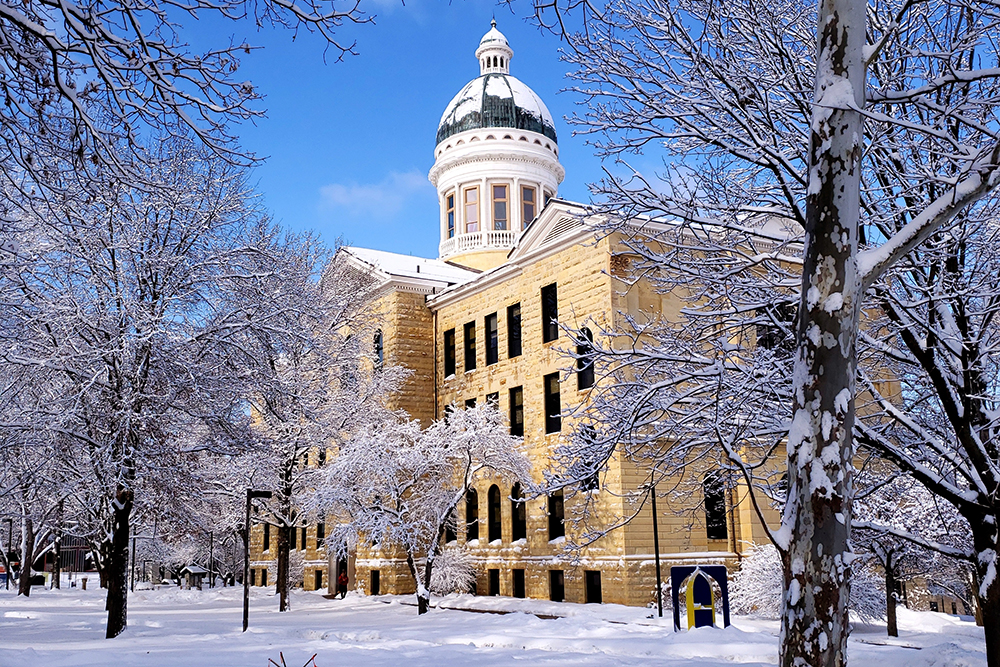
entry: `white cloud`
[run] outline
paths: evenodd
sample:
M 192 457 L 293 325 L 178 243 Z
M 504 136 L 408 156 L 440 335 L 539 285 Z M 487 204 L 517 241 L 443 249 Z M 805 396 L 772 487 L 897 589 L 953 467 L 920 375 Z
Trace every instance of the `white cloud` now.
M 346 213 L 353 217 L 362 217 L 374 220 L 386 220 L 394 218 L 409 204 L 415 200 L 434 196 L 434 188 L 423 173 L 415 170 L 401 173 L 392 172 L 378 184 L 361 184 L 355 183 L 326 185 L 320 189 L 321 204 L 324 209 Z

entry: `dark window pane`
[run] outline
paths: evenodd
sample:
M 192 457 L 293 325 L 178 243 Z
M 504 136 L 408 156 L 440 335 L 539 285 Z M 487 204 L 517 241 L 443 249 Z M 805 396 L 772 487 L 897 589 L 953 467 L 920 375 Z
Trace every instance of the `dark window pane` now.
M 492 485 L 488 492 L 488 539 L 491 543 L 496 540 L 500 540 L 502 532 L 501 525 L 501 494 L 498 485 Z
M 558 602 L 562 602 L 564 599 L 564 580 L 563 571 L 559 570 L 550 570 L 550 600 Z
M 703 486 L 706 518 L 707 539 L 726 539 L 728 535 L 726 516 L 725 487 L 721 476 L 716 473 L 709 473 L 705 478 Z
M 486 395 L 486 403 L 492 405 L 495 409 L 499 407 L 499 392 L 494 392 Z
M 465 408 L 468 409 L 475 408 L 477 403 L 477 399 L 475 398 L 469 398 L 471 399 L 466 399 L 464 403 Z
M 466 541 L 479 540 L 478 503 L 478 495 L 475 489 L 471 489 L 467 492 L 466 505 L 466 516 L 467 532 Z
M 498 363 L 498 321 L 497 314 L 495 313 L 485 317 L 485 328 L 487 337 L 486 358 L 486 364 L 490 365 Z
M 546 433 L 554 433 L 561 431 L 561 406 L 560 397 L 559 372 L 544 376 L 545 417 Z
M 595 381 L 593 345 L 593 335 L 589 328 L 585 327 L 580 331 L 581 344 L 577 346 L 577 365 L 578 369 L 577 373 L 578 389 L 581 390 L 592 387 Z
M 524 430 L 523 390 L 522 387 L 516 387 L 509 390 L 510 410 L 510 429 L 511 435 L 518 436 L 524 436 Z
M 558 318 L 557 295 L 557 287 L 554 283 L 541 288 L 542 314 L 542 328 L 543 342 L 550 342 L 558 339 Z
M 519 483 L 515 483 L 511 490 L 512 531 L 511 540 L 516 541 L 526 538 L 526 507 L 521 495 L 521 487 Z
M 564 515 L 564 499 L 562 491 L 558 491 L 548 496 L 548 532 L 550 541 L 565 536 Z
M 521 314 L 520 303 L 507 307 L 507 314 L 508 352 L 508 358 L 514 358 L 520 356 L 522 352 Z
M 450 329 L 444 333 L 444 371 L 445 377 L 455 375 L 456 371 L 456 359 L 455 336 L 455 329 Z
M 373 347 L 374 349 L 376 368 L 381 369 L 383 367 L 384 361 L 383 334 L 381 330 L 377 330 L 374 336 Z
M 466 371 L 470 371 L 476 369 L 476 327 L 475 322 L 471 322 L 464 325 L 464 366 Z

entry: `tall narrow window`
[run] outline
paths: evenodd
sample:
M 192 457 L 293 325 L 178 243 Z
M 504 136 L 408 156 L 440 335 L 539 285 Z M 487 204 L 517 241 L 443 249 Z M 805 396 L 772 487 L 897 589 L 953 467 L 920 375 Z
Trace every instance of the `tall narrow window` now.
M 470 188 L 465 190 L 464 194 L 465 216 L 465 229 L 467 233 L 479 231 L 479 213 L 478 188 Z
M 455 330 L 451 329 L 444 333 L 444 373 L 445 377 L 453 376 L 456 372 L 456 353 Z
M 454 237 L 455 233 L 455 193 L 450 193 L 446 199 L 447 221 L 447 237 L 450 238 Z
M 325 523 L 319 522 L 317 525 L 316 530 L 317 548 L 324 542 L 325 538 Z
M 469 322 L 464 325 L 464 367 L 467 372 L 476 369 L 476 327 L 475 322 Z
M 706 520 L 707 539 L 727 539 L 728 535 L 726 515 L 725 489 L 722 477 L 717 473 L 713 472 L 706 475 L 703 484 Z
M 514 358 L 520 356 L 522 352 L 521 317 L 521 312 L 520 303 L 510 305 L 507 310 L 508 358 Z
M 319 447 L 317 457 L 318 466 L 321 467 L 326 464 L 327 452 L 325 447 Z
M 290 550 L 297 550 L 297 529 L 294 527 L 292 527 L 287 529 L 289 533 L 290 537 Z
M 550 541 L 565 536 L 564 515 L 564 497 L 561 489 L 548 496 L 548 533 Z
M 544 376 L 545 433 L 552 433 L 561 431 L 561 407 L 560 396 L 559 373 L 557 372 Z
M 488 538 L 490 542 L 501 540 L 501 494 L 498 485 L 492 485 L 488 492 Z
M 271 540 L 270 531 L 270 524 L 266 523 L 263 526 L 263 544 L 262 551 L 269 551 L 270 547 Z
M 509 392 L 510 410 L 510 434 L 516 436 L 524 436 L 523 387 L 519 387 L 511 388 Z
M 493 313 L 485 318 L 486 344 L 486 366 L 498 363 L 498 322 L 497 313 Z
M 536 215 L 536 191 L 534 187 L 522 186 L 521 190 L 522 204 L 522 229 L 526 229 L 534 219 Z
M 466 541 L 468 542 L 479 539 L 478 501 L 478 495 L 476 489 L 469 489 L 467 493 L 466 502 L 466 516 L 467 532 Z
M 300 546 L 301 550 L 307 550 L 307 527 L 302 525 L 301 530 L 301 537 Z
M 565 596 L 564 585 L 564 574 L 562 570 L 550 570 L 550 600 L 557 602 L 562 602 Z
M 542 321 L 542 328 L 543 342 L 550 342 L 558 339 L 558 314 L 557 285 L 554 283 L 541 288 L 541 295 Z
M 516 541 L 526 538 L 526 509 L 525 502 L 522 497 L 521 487 L 519 483 L 515 483 L 512 487 L 511 492 L 511 523 L 512 529 L 511 540 Z
M 449 543 L 457 541 L 457 518 L 454 511 L 453 511 L 446 522 L 444 536 L 445 543 Z
M 381 328 L 375 332 L 373 343 L 373 350 L 374 350 L 376 369 L 382 369 L 384 362 L 383 334 Z
M 577 347 L 577 364 L 578 370 L 577 374 L 578 388 L 580 390 L 592 387 L 595 381 L 594 362 L 593 335 L 589 328 L 583 327 L 580 331 L 580 343 Z
M 493 219 L 493 230 L 504 230 L 508 229 L 508 209 L 508 185 L 494 185 L 492 187 Z

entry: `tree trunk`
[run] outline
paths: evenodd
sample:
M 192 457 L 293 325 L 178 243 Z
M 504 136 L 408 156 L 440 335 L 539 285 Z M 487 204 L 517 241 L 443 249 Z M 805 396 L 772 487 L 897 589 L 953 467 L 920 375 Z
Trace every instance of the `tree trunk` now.
M 898 632 L 896 612 L 897 601 L 895 592 L 896 586 L 895 568 L 891 563 L 891 558 L 884 566 L 885 575 L 887 632 L 888 636 L 898 637 Z
M 61 589 L 61 536 L 56 535 L 54 539 L 54 547 L 53 551 L 54 555 L 53 566 L 53 579 L 51 588 L 56 589 Z
M 862 51 L 865 41 L 866 3 L 859 0 L 820 0 L 818 16 L 818 62 L 811 132 L 806 231 L 794 377 L 794 415 L 788 438 L 789 491 L 780 536 L 785 537 L 783 567 L 785 588 L 781 634 L 781 666 L 842 667 L 846 664 L 850 563 L 853 558 L 849 543 L 851 514 L 856 332 L 860 297 L 856 258 L 860 199 L 860 177 L 864 84 Z
M 280 526 L 278 530 L 277 551 L 276 591 L 279 596 L 279 612 L 289 611 L 288 589 L 289 587 L 289 571 L 290 531 L 295 529 L 287 526 Z
M 415 583 L 418 611 L 418 616 L 427 613 L 429 606 L 429 589 L 424 584 L 422 579 L 417 571 L 416 565 L 412 555 L 408 551 L 406 559 L 407 564 Z M 429 571 L 427 571 L 428 579 L 429 581 Z
M 995 526 L 990 526 L 991 530 L 987 531 L 974 532 L 973 538 L 975 551 L 979 557 L 975 565 L 977 585 L 974 591 L 983 626 L 985 632 L 987 667 L 1000 667 L 1000 572 L 996 572 L 1000 565 L 997 555 L 1000 551 L 1000 546 Z
M 127 605 L 128 583 L 127 579 L 128 561 L 128 551 L 130 535 L 130 517 L 134 500 L 133 491 L 119 486 L 112 506 L 113 516 L 113 526 L 107 568 L 107 580 L 108 584 L 107 605 L 108 616 L 106 638 L 114 638 L 124 632 L 127 626 Z
M 18 594 L 26 597 L 30 597 L 32 570 L 31 566 L 34 560 L 35 540 L 35 536 L 33 522 L 30 517 L 25 516 L 22 520 L 21 566 L 19 579 Z

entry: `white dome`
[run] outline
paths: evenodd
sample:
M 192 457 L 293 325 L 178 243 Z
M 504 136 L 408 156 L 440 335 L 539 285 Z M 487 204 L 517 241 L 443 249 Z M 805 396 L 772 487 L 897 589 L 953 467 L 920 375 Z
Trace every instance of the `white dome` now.
M 510 128 L 530 131 L 544 135 L 553 141 L 557 140 L 552 115 L 537 94 L 517 78 L 508 74 L 488 73 L 475 79 L 463 87 L 447 106 L 441 118 L 437 133 L 436 144 L 455 134 L 471 129 L 496 128 Z

